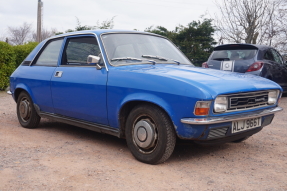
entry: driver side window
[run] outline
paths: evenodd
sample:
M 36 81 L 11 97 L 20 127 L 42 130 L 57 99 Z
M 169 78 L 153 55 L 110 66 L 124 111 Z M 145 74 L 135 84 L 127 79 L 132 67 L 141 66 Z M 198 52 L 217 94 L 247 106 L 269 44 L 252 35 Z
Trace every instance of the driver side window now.
M 91 55 L 97 56 L 101 54 L 96 38 L 94 37 L 90 37 L 84 36 L 86 37 L 69 38 L 67 41 L 65 49 L 63 53 L 62 62 L 61 66 L 62 65 L 71 66 L 91 66 L 91 64 L 88 64 L 87 61 L 88 56 Z

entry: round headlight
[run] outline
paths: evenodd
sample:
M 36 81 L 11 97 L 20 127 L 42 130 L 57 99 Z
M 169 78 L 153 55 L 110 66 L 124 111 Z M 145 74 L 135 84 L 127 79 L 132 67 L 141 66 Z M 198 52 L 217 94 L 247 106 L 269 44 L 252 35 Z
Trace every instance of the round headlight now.
M 215 99 L 214 106 L 214 111 L 217 112 L 225 112 L 227 110 L 228 106 L 228 104 L 227 97 L 223 96 L 219 96 Z

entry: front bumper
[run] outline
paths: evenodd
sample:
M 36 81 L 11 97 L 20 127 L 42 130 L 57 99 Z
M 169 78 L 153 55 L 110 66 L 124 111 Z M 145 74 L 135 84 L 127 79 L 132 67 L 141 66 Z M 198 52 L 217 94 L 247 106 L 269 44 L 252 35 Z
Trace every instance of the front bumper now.
M 183 139 L 187 139 L 202 143 L 210 143 L 212 144 L 217 143 L 221 143 L 233 141 L 242 138 L 250 136 L 258 132 L 265 126 L 269 125 L 272 121 L 275 113 L 284 110 L 280 107 L 271 108 L 257 111 L 250 112 L 243 114 L 224 116 L 219 117 L 197 118 L 181 118 L 182 126 L 179 128 L 177 128 L 177 134 L 179 138 Z M 261 126 L 256 128 L 243 131 L 235 133 L 232 133 L 232 122 L 235 121 L 244 120 L 254 118 L 256 118 L 261 116 L 262 122 Z
M 181 122 L 186 124 L 201 125 L 207 125 L 220 123 L 229 122 L 237 120 L 241 120 L 248 119 L 265 116 L 270 115 L 283 110 L 284 109 L 280 107 L 276 107 L 276 108 L 267 109 L 256 112 L 249 113 L 237 115 L 227 116 L 221 117 L 217 117 L 199 118 L 185 118 L 181 119 Z

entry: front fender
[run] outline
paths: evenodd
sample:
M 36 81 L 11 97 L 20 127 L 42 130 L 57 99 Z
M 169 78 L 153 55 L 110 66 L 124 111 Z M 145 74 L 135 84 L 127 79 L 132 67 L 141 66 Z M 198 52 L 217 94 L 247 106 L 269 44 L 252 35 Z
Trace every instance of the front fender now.
M 153 94 L 147 93 L 134 93 L 126 96 L 122 101 L 120 105 L 120 108 L 118 108 L 118 113 L 122 107 L 129 102 L 133 101 L 137 101 L 148 102 L 152 103 L 160 107 L 164 110 L 166 111 L 169 116 L 173 116 L 173 111 L 170 104 L 160 97 Z

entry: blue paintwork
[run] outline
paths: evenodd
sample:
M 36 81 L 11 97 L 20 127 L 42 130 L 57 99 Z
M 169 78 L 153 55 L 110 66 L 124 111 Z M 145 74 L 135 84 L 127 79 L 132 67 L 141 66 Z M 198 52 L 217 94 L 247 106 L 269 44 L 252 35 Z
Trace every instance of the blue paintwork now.
M 160 64 L 154 65 L 140 65 L 116 67 L 109 67 L 108 94 L 109 121 L 111 126 L 118 128 L 120 123 L 117 119 L 118 113 L 122 105 L 130 101 L 147 101 L 158 105 L 166 111 L 172 119 L 179 137 L 190 138 L 194 138 L 200 136 L 206 127 L 201 125 L 187 125 L 180 122 L 180 118 L 192 117 L 196 117 L 193 113 L 196 101 L 203 100 L 213 100 L 218 94 L 224 94 L 271 89 L 281 89 L 277 84 L 269 80 L 257 76 L 240 74 L 196 67 L 186 65 Z M 212 108 L 211 106 L 210 116 L 217 116 L 237 114 L 242 112 L 235 112 L 226 114 L 216 115 L 212 113 Z M 216 127 L 218 125 L 210 125 L 208 128 Z
M 11 76 L 10 79 L 10 85 L 12 94 L 14 97 L 14 93 L 15 89 L 19 88 L 23 89 L 28 92 L 35 104 L 36 102 L 43 110 L 44 111 L 54 113 L 54 110 L 51 97 L 51 88 L 50 86 L 51 82 L 51 78 L 53 74 L 56 67 L 30 66 L 22 66 L 20 65 L 14 72 Z
M 182 138 L 193 139 L 198 139 L 201 134 L 208 129 L 213 128 L 224 124 L 219 124 L 206 126 L 198 125 L 189 125 L 181 123 L 179 119 L 193 117 L 194 107 L 196 102 L 202 100 L 214 100 L 217 95 L 224 94 L 275 89 L 282 91 L 281 87 L 277 84 L 269 80 L 256 76 L 195 67 L 191 65 L 161 64 L 152 65 L 152 64 L 133 65 L 116 67 L 109 65 L 100 36 L 104 32 L 120 32 L 112 30 L 99 30 L 97 31 L 83 31 L 72 33 L 69 35 L 92 34 L 98 38 L 107 69 L 98 70 L 94 67 L 63 67 L 21 66 L 10 76 L 11 84 L 11 92 L 15 98 L 15 90 L 18 88 L 26 90 L 31 96 L 32 100 L 40 107 L 41 111 L 58 114 L 91 122 L 107 125 L 116 129 L 121 128 L 119 122 L 119 112 L 124 105 L 132 101 L 143 101 L 153 103 L 164 109 L 170 117 L 175 127 L 178 136 Z M 25 60 L 31 62 L 44 43 L 40 43 L 35 49 Z M 210 116 L 232 115 L 247 112 L 243 111 L 214 115 L 212 111 L 212 105 L 210 111 Z M 64 75 L 60 78 L 54 77 L 55 71 L 62 71 Z M 128 31 L 128 33 L 138 33 L 135 31 Z M 65 34 L 57 36 L 66 38 Z M 253 109 L 249 111 L 258 110 L 259 109 Z M 202 140 L 207 137 L 201 137 Z M 58 58 L 60 63 L 61 57 Z
M 53 102 L 55 110 L 55 113 L 66 116 L 97 123 L 108 125 L 107 116 L 106 97 L 107 70 L 97 70 L 93 67 L 58 67 L 56 71 L 62 71 L 63 73 L 61 79 L 53 76 L 51 82 L 51 89 Z

